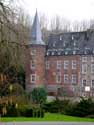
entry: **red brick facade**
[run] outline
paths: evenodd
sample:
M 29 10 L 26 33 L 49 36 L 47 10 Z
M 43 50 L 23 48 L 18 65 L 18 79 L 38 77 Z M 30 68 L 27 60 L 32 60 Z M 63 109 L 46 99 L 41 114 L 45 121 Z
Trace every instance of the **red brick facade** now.
M 74 92 L 76 95 L 78 94 L 80 81 L 80 73 L 79 75 L 80 71 L 80 56 L 78 55 L 73 55 L 69 56 L 50 56 L 46 57 L 46 61 L 50 62 L 49 63 L 49 69 L 46 69 L 46 81 L 48 89 L 49 92 L 53 92 L 57 93 L 59 88 L 64 87 L 68 89 L 66 90 L 73 92 L 72 88 L 73 89 L 75 89 Z M 61 74 L 61 82 L 59 83 L 56 82 L 56 75 L 59 75 L 57 74 Z M 74 84 L 71 83 L 73 73 L 74 74 L 76 75 L 76 83 Z M 68 82 L 66 83 L 64 83 L 64 74 L 67 74 L 69 78 Z M 64 61 L 69 61 L 68 69 L 64 69 Z M 72 69 L 72 61 L 76 61 L 76 69 Z M 59 69 L 57 69 L 57 61 L 61 61 L 61 68 Z
M 34 87 L 40 86 L 44 86 L 45 80 L 45 46 L 39 45 L 33 45 L 29 47 L 28 48 L 26 54 L 26 60 L 29 60 L 27 61 L 26 62 L 26 87 L 29 91 L 30 90 Z M 31 80 L 31 75 L 34 74 L 36 75 L 36 78 L 34 79 L 36 79 L 33 83 Z M 35 68 L 32 68 L 31 65 L 32 65 L 31 63 L 34 59 L 35 63 L 34 61 L 35 65 Z M 35 53 L 32 53 L 33 52 Z

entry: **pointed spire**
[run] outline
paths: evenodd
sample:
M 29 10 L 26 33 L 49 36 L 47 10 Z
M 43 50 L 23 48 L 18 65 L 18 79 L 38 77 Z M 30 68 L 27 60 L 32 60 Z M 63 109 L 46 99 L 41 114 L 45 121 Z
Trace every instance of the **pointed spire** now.
M 36 8 L 36 12 L 34 20 L 32 27 L 31 36 L 30 44 L 36 44 L 41 45 L 45 45 L 45 44 L 42 39 L 42 35 L 40 27 L 40 25 L 38 17 L 37 9 Z

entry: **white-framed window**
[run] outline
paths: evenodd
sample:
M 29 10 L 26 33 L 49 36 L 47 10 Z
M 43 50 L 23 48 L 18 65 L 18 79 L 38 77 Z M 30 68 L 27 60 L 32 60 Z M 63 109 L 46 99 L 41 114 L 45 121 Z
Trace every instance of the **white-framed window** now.
M 64 62 L 64 69 L 68 69 L 69 65 L 69 61 L 67 60 L 65 61 Z
M 76 60 L 72 60 L 72 69 L 76 69 L 76 64 L 77 64 Z
M 72 79 L 71 80 L 72 84 L 76 84 L 77 80 L 77 78 L 76 74 L 72 74 Z
M 64 83 L 68 83 L 69 81 L 69 75 L 68 74 L 64 74 Z
M 92 80 L 91 81 L 91 87 L 94 87 L 94 79 Z
M 92 55 L 91 58 L 91 62 L 94 62 L 94 57 Z
M 31 61 L 30 65 L 31 69 L 35 69 L 36 65 L 35 60 L 31 60 L 30 63 Z
M 59 61 L 61 60 L 57 61 L 57 69 L 61 69 L 61 61 Z
M 46 61 L 46 69 L 49 69 L 50 67 L 50 62 L 48 61 Z
M 86 85 L 86 79 L 83 79 L 82 82 L 82 86 L 85 87 Z
M 60 40 L 62 40 L 62 35 L 60 35 Z
M 74 40 L 74 36 L 72 34 L 72 40 Z
M 31 82 L 34 83 L 36 82 L 36 74 L 31 74 L 30 79 Z
M 55 52 L 51 52 L 51 55 L 55 55 Z
M 61 73 L 58 73 L 56 76 L 56 83 L 61 83 Z
M 91 73 L 94 73 L 94 64 L 91 64 Z
M 66 42 L 64 40 L 63 45 L 64 48 L 66 46 Z
M 34 56 L 36 54 L 36 50 L 35 49 L 31 49 L 30 54 L 30 55 Z
M 87 64 L 82 64 L 82 73 L 85 74 L 87 73 Z
M 73 50 L 73 55 L 77 54 L 76 53 L 76 50 Z
M 76 41 L 74 41 L 73 45 L 76 46 Z
M 56 45 L 56 41 L 53 42 L 53 47 L 57 46 Z
M 87 57 L 83 56 L 85 57 L 82 57 L 82 62 L 87 62 Z

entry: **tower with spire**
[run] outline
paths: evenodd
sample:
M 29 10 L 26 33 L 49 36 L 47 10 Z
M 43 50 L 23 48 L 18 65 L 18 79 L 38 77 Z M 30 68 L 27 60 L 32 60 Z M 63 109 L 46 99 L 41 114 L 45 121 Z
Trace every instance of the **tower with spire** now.
M 45 46 L 46 48 L 45 44 L 42 39 L 42 35 L 39 21 L 38 16 L 37 9 L 36 12 L 32 27 L 31 32 L 31 37 L 29 42 L 27 46 L 26 57 L 26 87 L 27 91 L 33 91 L 31 90 L 36 87 L 40 87 L 42 86 L 43 88 L 45 81 Z

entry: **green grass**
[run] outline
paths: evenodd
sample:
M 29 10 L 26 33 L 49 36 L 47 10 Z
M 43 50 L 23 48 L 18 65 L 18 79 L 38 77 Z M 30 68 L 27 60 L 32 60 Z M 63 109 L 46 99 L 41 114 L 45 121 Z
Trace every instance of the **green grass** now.
M 15 117 L 11 118 L 9 117 L 5 118 L 1 118 L 2 123 L 3 122 L 7 122 L 20 121 L 68 121 L 66 122 L 71 121 L 85 122 L 94 122 L 94 118 L 82 118 L 69 116 L 58 114 L 56 114 L 46 113 L 44 118 L 33 118 L 19 117 Z

